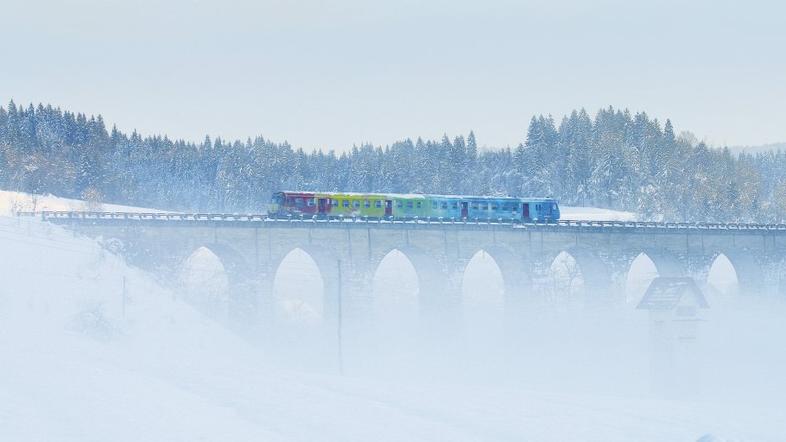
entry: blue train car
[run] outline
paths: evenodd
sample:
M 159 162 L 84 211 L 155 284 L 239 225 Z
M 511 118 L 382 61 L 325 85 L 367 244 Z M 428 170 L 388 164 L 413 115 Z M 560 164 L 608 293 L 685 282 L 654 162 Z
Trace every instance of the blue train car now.
M 556 200 L 549 198 L 524 198 L 436 195 L 425 195 L 431 202 L 432 209 L 429 216 L 455 219 L 480 220 L 498 220 L 524 222 L 546 222 L 555 221 L 560 218 L 559 206 Z

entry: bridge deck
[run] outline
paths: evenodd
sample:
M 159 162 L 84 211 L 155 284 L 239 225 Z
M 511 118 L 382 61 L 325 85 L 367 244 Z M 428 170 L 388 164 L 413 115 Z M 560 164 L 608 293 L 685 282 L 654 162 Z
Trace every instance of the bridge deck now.
M 113 224 L 129 222 L 134 224 L 157 225 L 164 223 L 176 223 L 183 226 L 192 225 L 219 224 L 223 227 L 254 228 L 280 226 L 298 227 L 345 228 L 367 228 L 372 225 L 376 228 L 427 228 L 431 227 L 446 228 L 496 228 L 534 230 L 570 230 L 591 231 L 604 230 L 665 231 L 673 233 L 677 231 L 693 232 L 702 231 L 741 231 L 752 233 L 786 234 L 786 224 L 705 223 L 573 220 L 561 220 L 551 223 L 520 223 L 501 220 L 485 219 L 460 220 L 438 218 L 395 220 L 373 219 L 359 217 L 335 218 L 326 219 L 314 217 L 272 217 L 264 214 L 178 213 L 154 212 L 98 212 L 76 211 L 43 211 L 41 212 L 19 212 L 18 216 L 34 216 L 46 221 L 61 224 L 87 223 L 96 224 Z

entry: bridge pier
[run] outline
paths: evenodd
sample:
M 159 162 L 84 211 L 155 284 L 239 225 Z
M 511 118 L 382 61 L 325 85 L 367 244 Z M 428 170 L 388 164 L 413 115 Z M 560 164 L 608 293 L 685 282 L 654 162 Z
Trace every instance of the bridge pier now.
M 352 349 L 359 348 L 367 348 L 372 345 L 370 341 L 372 335 L 370 331 L 374 323 L 373 318 L 373 305 L 371 277 L 354 269 L 349 265 L 341 262 L 341 286 L 336 313 L 334 325 L 338 338 L 343 340 L 342 344 L 347 350 L 347 358 L 351 357 Z
M 271 329 L 276 319 L 276 301 L 274 295 L 274 289 L 273 285 L 274 279 L 274 275 L 268 273 L 258 275 L 253 284 L 253 290 L 256 301 L 255 305 L 256 309 L 255 313 L 251 319 L 251 323 L 255 325 L 254 328 L 265 331 Z
M 232 281 L 227 289 L 229 293 L 227 310 L 229 323 L 242 329 L 246 329 L 255 328 L 259 322 L 259 317 L 261 309 L 260 300 L 260 285 L 259 281 L 247 278 L 240 281 Z

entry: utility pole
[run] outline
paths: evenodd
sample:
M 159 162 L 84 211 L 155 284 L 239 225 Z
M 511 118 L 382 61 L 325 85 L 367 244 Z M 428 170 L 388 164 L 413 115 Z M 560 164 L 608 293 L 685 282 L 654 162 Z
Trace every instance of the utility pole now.
M 126 315 L 126 297 L 127 299 L 126 292 L 126 278 L 125 274 L 122 278 L 122 295 L 121 293 L 122 299 L 121 307 L 122 311 L 122 318 L 125 319 Z
M 338 278 L 337 291 L 337 347 L 339 371 L 340 376 L 343 376 L 344 372 L 343 361 L 343 348 L 342 323 L 343 319 L 342 304 L 342 284 L 341 261 L 339 258 L 338 263 L 338 269 L 337 274 Z

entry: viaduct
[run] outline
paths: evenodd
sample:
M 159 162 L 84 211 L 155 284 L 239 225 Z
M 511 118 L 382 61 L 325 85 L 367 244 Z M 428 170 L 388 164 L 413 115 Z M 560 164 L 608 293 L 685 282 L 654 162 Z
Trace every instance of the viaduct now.
M 566 221 L 553 224 L 521 224 L 433 220 L 383 221 L 359 219 L 326 220 L 306 219 L 274 219 L 259 215 L 69 212 L 45 212 L 39 215 L 45 220 L 90 237 L 99 238 L 131 264 L 158 275 L 160 279 L 175 281 L 187 259 L 198 249 L 205 246 L 222 261 L 230 286 L 230 315 L 249 322 L 265 321 L 271 313 L 273 279 L 283 259 L 296 248 L 308 253 L 318 267 L 324 284 L 323 320 L 329 323 L 339 315 L 362 317 L 371 309 L 371 282 L 379 264 L 387 254 L 396 249 L 408 258 L 417 272 L 421 317 L 448 316 L 460 306 L 462 274 L 473 256 L 481 249 L 493 258 L 500 270 L 504 284 L 506 313 L 509 317 L 545 303 L 539 282 L 549 273 L 551 264 L 562 251 L 573 257 L 582 274 L 585 309 L 625 303 L 624 286 L 631 264 L 642 252 L 652 260 L 660 276 L 691 276 L 702 286 L 716 257 L 723 253 L 736 268 L 741 296 L 778 296 L 783 290 L 781 265 L 786 255 L 786 225 L 687 224 L 671 223 Z

